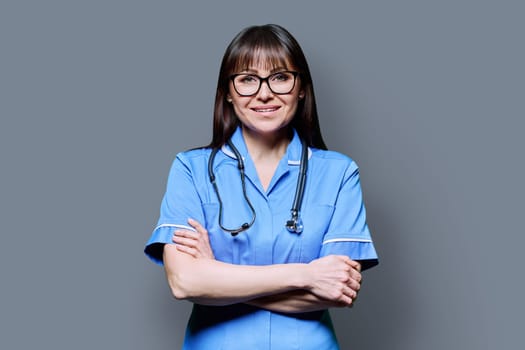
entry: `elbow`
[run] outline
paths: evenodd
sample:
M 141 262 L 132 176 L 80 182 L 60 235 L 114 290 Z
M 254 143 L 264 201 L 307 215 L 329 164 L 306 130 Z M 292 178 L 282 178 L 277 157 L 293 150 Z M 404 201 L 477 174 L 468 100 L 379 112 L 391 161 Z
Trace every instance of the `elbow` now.
M 170 284 L 170 287 L 171 293 L 174 298 L 178 300 L 186 300 L 190 298 L 189 295 L 186 290 L 177 286 L 171 286 Z
M 184 274 L 180 273 L 176 273 L 178 274 L 173 274 L 168 276 L 168 284 L 172 295 L 175 299 L 180 300 L 186 300 L 191 299 L 196 296 L 192 293 L 193 288 L 191 288 L 191 281 L 184 277 Z
M 199 298 L 203 295 L 207 294 L 206 281 L 203 280 L 202 273 L 198 273 L 203 270 L 200 262 L 196 259 L 183 253 L 179 253 L 174 247 L 173 245 L 166 245 L 164 251 L 165 274 L 171 293 L 176 300 L 187 300 L 192 301 Z

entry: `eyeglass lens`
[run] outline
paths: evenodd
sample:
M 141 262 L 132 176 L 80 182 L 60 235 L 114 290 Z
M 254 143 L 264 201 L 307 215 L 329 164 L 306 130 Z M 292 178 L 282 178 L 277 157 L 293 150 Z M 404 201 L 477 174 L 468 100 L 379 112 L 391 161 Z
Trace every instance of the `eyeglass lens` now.
M 294 72 L 283 71 L 275 73 L 265 78 L 263 78 L 253 74 L 238 74 L 233 77 L 233 82 L 235 90 L 241 95 L 246 96 L 254 95 L 258 92 L 263 81 L 266 81 L 271 91 L 277 94 L 285 94 L 289 93 L 293 90 L 295 83 L 295 76 Z

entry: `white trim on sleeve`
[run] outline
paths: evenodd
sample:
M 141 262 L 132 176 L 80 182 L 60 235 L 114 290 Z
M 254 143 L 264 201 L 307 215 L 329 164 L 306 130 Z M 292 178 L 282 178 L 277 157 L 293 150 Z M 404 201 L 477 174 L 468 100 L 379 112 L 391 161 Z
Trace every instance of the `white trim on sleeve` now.
M 191 227 L 186 225 L 174 224 L 162 224 L 155 227 L 154 231 L 155 231 L 160 228 L 167 227 L 172 227 L 182 229 L 184 229 L 196 232 L 196 230 L 195 229 Z
M 332 239 L 329 239 L 322 242 L 323 245 L 328 243 L 341 242 L 353 242 L 368 243 L 372 243 L 372 240 L 370 239 L 351 238 L 350 238 L 336 238 Z

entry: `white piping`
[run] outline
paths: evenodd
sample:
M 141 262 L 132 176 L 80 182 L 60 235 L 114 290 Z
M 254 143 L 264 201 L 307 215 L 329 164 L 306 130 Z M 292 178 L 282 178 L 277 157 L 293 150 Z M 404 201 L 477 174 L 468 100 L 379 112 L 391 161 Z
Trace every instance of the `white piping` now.
M 227 145 L 223 145 L 221 148 L 221 151 L 231 158 L 236 159 L 236 157 L 234 153 L 225 146 Z M 300 160 L 288 160 L 288 165 L 300 165 Z M 308 159 L 310 159 L 312 155 L 312 151 L 310 147 L 308 147 Z M 243 157 L 243 162 L 245 159 L 245 157 Z
M 236 159 L 236 158 L 235 154 L 226 147 L 226 145 L 224 145 L 221 147 L 221 151 L 224 153 L 228 156 L 234 159 Z M 243 162 L 245 159 L 245 157 L 243 157 Z
M 295 165 L 299 166 L 301 162 L 300 160 L 288 160 L 288 165 Z M 309 146 L 308 149 L 308 159 L 310 159 L 312 155 L 312 151 Z
M 155 231 L 160 228 L 167 227 L 172 227 L 182 229 L 184 229 L 196 232 L 196 230 L 195 229 L 191 227 L 186 225 L 174 224 L 162 224 L 155 227 L 154 231 Z
M 323 245 L 328 243 L 341 242 L 353 242 L 368 243 L 372 243 L 372 240 L 370 239 L 351 238 L 350 238 L 334 238 L 336 239 L 331 239 L 323 241 Z

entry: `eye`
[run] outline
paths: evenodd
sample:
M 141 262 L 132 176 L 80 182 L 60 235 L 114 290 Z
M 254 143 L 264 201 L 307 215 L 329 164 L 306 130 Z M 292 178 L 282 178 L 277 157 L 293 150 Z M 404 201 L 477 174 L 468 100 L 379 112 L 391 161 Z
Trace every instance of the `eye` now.
M 257 82 L 258 80 L 258 78 L 256 76 L 252 75 L 239 75 L 236 79 L 237 82 L 244 84 L 252 84 Z
M 290 79 L 291 79 L 291 74 L 290 74 L 286 72 L 279 72 L 274 74 L 269 78 L 273 81 L 278 82 L 284 82 Z

